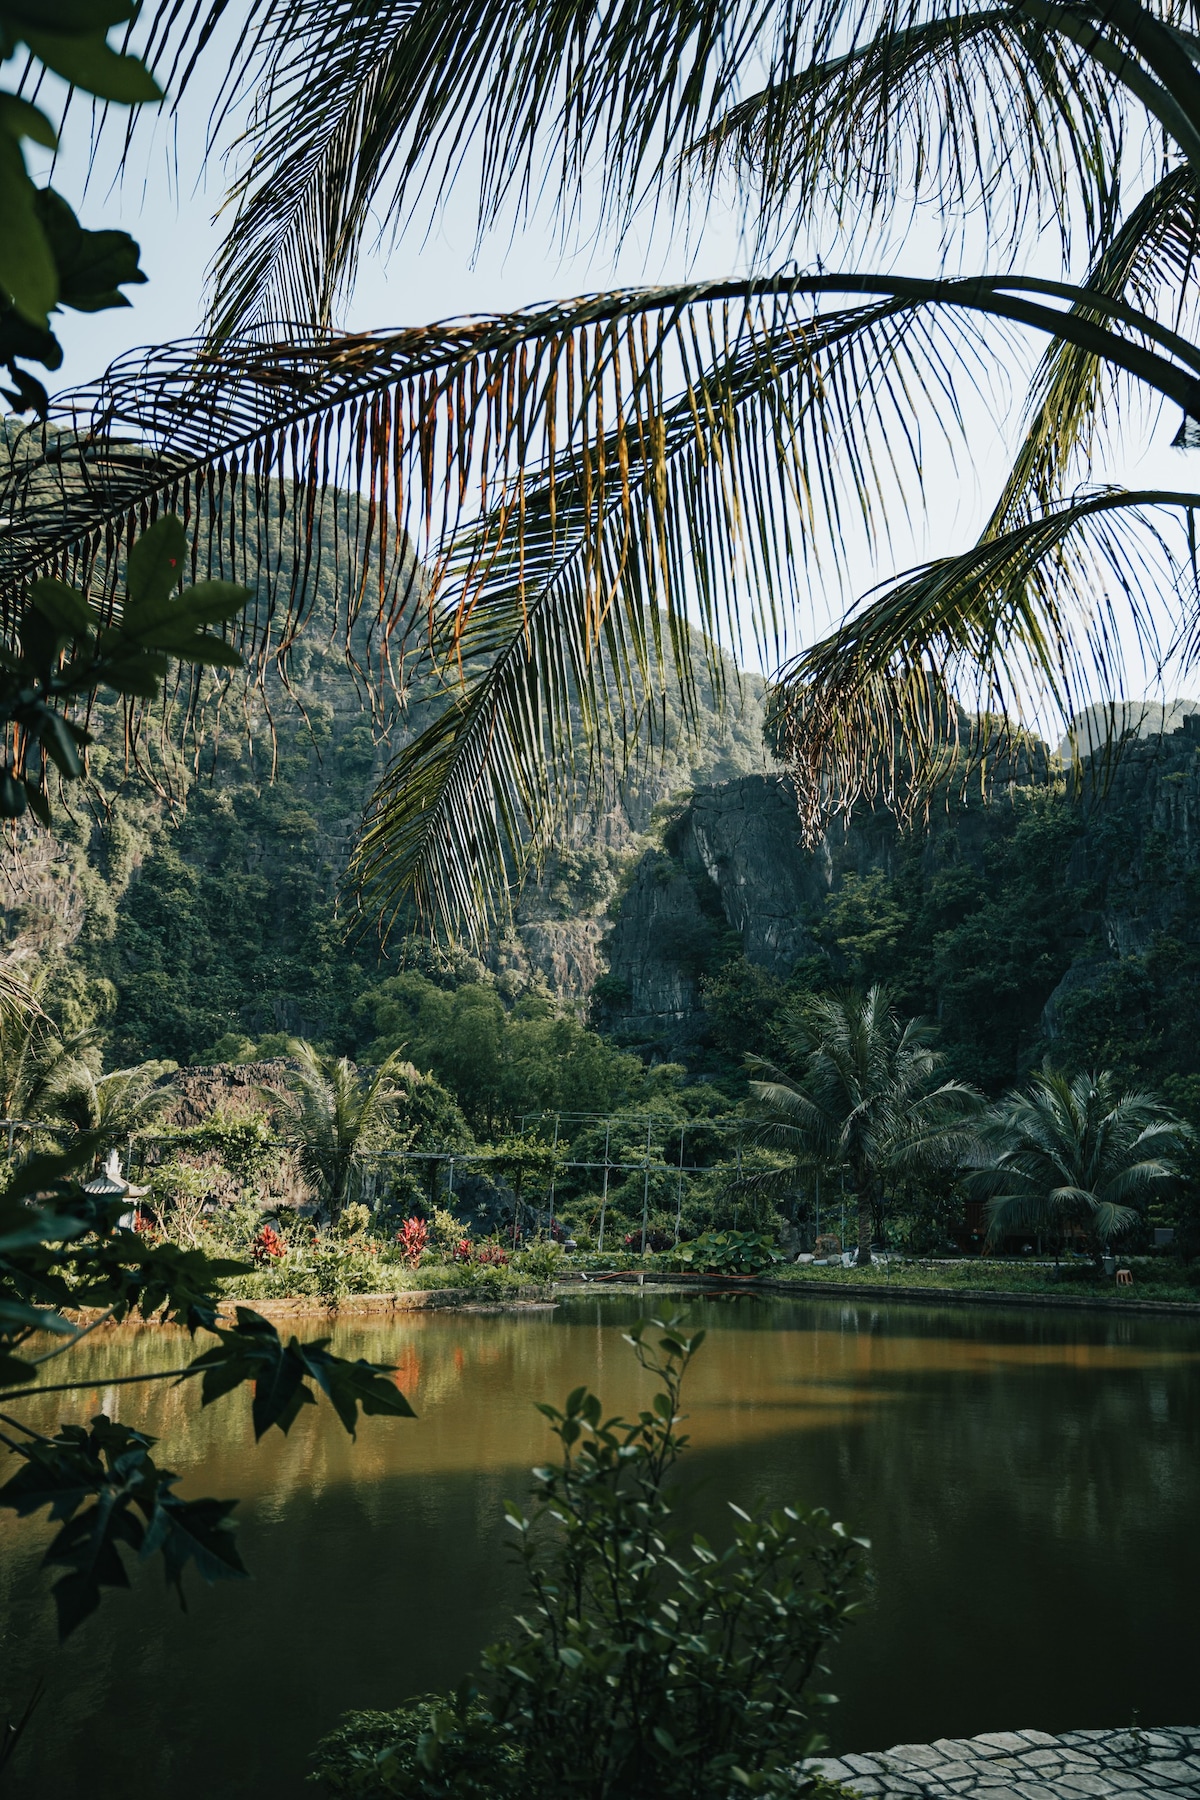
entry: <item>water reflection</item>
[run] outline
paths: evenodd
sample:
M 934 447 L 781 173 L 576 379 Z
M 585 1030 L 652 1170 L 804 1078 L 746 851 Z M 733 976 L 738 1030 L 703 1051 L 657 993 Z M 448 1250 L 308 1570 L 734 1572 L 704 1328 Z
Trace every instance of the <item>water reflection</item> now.
M 1200 1332 L 1174 1321 L 778 1301 L 747 1308 L 692 1302 L 690 1316 L 711 1328 L 688 1393 L 700 1525 L 720 1533 L 727 1499 L 820 1501 L 875 1541 L 875 1603 L 840 1657 L 841 1741 L 861 1747 L 1012 1725 L 1115 1724 L 1194 1713 L 1197 1470 L 1193 1453 Z M 420 1416 L 414 1424 L 367 1420 L 352 1445 L 319 1409 L 306 1409 L 286 1441 L 274 1432 L 256 1451 L 240 1397 L 200 1412 L 194 1390 L 111 1387 L 113 1377 L 186 1361 L 187 1337 L 152 1327 L 100 1334 L 78 1353 L 91 1387 L 75 1416 L 101 1409 L 156 1433 L 188 1491 L 243 1495 L 243 1546 L 256 1582 L 223 1591 L 196 1590 L 190 1619 L 181 1621 L 147 1570 L 131 1595 L 114 1595 L 76 1644 L 56 1653 L 29 1527 L 0 1519 L 5 1704 L 44 1671 L 60 1700 L 77 1680 L 62 1727 L 33 1733 L 21 1774 L 33 1786 L 89 1793 L 275 1799 L 302 1794 L 305 1752 L 344 1705 L 387 1705 L 411 1690 L 452 1681 L 505 1615 L 513 1581 L 502 1551 L 501 1500 L 522 1495 L 526 1469 L 546 1451 L 545 1425 L 530 1403 L 589 1381 L 613 1410 L 632 1411 L 647 1395 L 620 1332 L 643 1308 L 612 1294 L 525 1316 L 429 1315 L 335 1327 L 335 1349 L 391 1362 Z M 52 1427 L 61 1403 L 48 1396 L 30 1422 Z M 119 1744 L 129 1728 L 139 1733 L 136 1754 Z

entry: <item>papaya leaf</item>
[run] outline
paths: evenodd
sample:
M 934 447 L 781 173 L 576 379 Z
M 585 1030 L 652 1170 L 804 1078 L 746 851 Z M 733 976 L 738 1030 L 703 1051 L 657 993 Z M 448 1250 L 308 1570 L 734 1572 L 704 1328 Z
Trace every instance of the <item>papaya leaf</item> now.
M 4 130 L 0 134 L 0 288 L 6 290 L 18 312 L 36 325 L 46 327 L 50 310 L 58 299 L 58 275 L 50 247 L 36 211 L 34 186 L 30 180 L 18 142 Z
M 167 599 L 182 580 L 187 549 L 186 533 L 182 521 L 174 514 L 167 514 L 156 521 L 138 538 L 129 552 L 126 575 L 129 599 L 123 623 L 126 630 L 134 627 L 142 615 Z
M 90 629 L 93 619 L 86 602 L 81 594 L 55 578 L 47 577 L 35 581 L 30 587 L 29 596 L 32 606 L 48 620 L 58 633 L 73 637 L 81 635 Z
M 135 56 L 121 54 L 109 48 L 104 30 L 85 36 L 22 28 L 22 36 L 32 52 L 49 68 L 80 89 L 98 98 L 131 105 L 162 99 L 162 91 L 147 69 Z

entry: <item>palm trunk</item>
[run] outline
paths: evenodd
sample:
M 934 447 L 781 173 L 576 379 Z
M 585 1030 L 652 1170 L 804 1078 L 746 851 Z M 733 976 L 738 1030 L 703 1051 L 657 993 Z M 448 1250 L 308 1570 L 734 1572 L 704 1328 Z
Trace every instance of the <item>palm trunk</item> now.
M 871 1262 L 871 1247 L 873 1232 L 873 1209 L 869 1193 L 860 1189 L 857 1198 L 858 1210 L 857 1233 L 857 1264 L 868 1266 Z

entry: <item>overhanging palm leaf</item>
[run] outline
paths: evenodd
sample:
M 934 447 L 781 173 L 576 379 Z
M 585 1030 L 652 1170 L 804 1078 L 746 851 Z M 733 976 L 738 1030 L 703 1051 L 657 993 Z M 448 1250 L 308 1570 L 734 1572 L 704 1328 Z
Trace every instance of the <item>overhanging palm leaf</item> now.
M 1158 629 L 1152 602 L 1164 569 L 1172 574 L 1185 619 L 1196 631 L 1199 599 L 1192 550 L 1200 493 L 1108 490 L 1078 498 L 900 578 L 784 670 L 772 696 L 776 744 L 793 772 L 805 832 L 813 838 L 831 809 L 849 812 L 862 797 L 880 798 L 906 817 L 961 754 L 1003 756 L 1018 747 L 1016 723 L 1034 702 L 1050 701 L 1066 719 L 1084 702 L 1098 673 L 1106 691 L 1120 692 L 1123 680 L 1122 623 L 1131 621 L 1152 654 Z M 984 719 L 964 744 L 958 726 L 961 705 L 972 702 Z
M 1116 380 L 1102 358 L 1082 346 L 1063 341 L 1049 347 L 1031 387 L 1027 430 L 983 536 L 992 536 L 1057 505 L 1074 468 L 1087 465 Z M 1083 285 L 1089 291 L 1127 300 L 1141 311 L 1170 318 L 1177 329 L 1183 329 L 1200 245 L 1200 188 L 1189 164 L 1183 164 L 1164 175 L 1131 211 L 1093 265 Z
M 27 582 L 45 572 L 66 573 L 112 599 L 124 544 L 164 506 L 188 517 L 198 567 L 257 576 L 258 600 L 245 614 L 246 647 L 260 657 L 286 646 L 309 604 L 309 578 L 323 554 L 354 564 L 347 630 L 364 611 L 382 639 L 412 615 L 414 543 L 426 559 L 430 609 L 449 578 L 457 631 L 472 617 L 485 575 L 507 582 L 521 607 L 533 601 L 522 560 L 547 532 L 558 556 L 582 558 L 590 644 L 636 560 L 655 583 L 654 602 L 674 611 L 677 642 L 690 596 L 706 629 L 730 631 L 743 563 L 762 586 L 758 618 L 769 641 L 779 630 L 778 595 L 791 592 L 791 557 L 810 554 L 814 534 L 840 539 L 847 502 L 868 515 L 879 484 L 863 423 L 900 415 L 916 390 L 950 394 L 953 361 L 971 341 L 971 326 L 924 321 L 905 296 L 812 318 L 789 283 L 766 280 L 626 291 L 511 315 L 368 338 L 319 335 L 279 345 L 254 335 L 208 355 L 191 343 L 117 363 L 97 389 L 70 396 L 54 424 L 18 438 L 0 493 L 0 626 L 12 631 Z M 321 500 L 339 485 L 352 497 L 329 518 Z M 288 546 L 289 581 L 278 583 L 280 535 Z M 830 459 L 841 459 L 842 488 L 831 479 Z M 521 485 L 541 463 L 541 489 Z M 669 370 L 679 381 L 675 396 L 663 395 Z M 677 468 L 697 484 L 685 492 Z
M 504 873 L 501 861 L 539 831 L 575 712 L 594 727 L 612 704 L 635 717 L 664 668 L 659 610 L 666 611 L 671 661 L 687 692 L 693 649 L 688 613 L 713 637 L 735 642 L 745 607 L 769 649 L 795 604 L 797 567 L 843 537 L 852 512 L 873 531 L 881 480 L 919 476 L 919 444 L 904 434 L 916 399 L 932 394 L 953 423 L 956 386 L 970 376 L 980 316 L 1060 333 L 1194 409 L 1200 350 L 1114 296 L 1013 277 L 954 282 L 831 275 L 633 290 L 513 315 L 371 338 L 315 337 L 281 346 L 254 336 L 192 360 L 190 345 L 117 365 L 95 394 L 76 397 L 64 432 L 28 433 L 18 444 L 0 502 L 10 521 L 0 538 L 0 616 L 11 628 L 29 579 L 60 571 L 112 596 L 122 547 L 138 524 L 166 505 L 191 518 L 195 558 L 215 574 L 249 572 L 259 552 L 258 605 L 246 613 L 247 646 L 260 658 L 286 648 L 308 605 L 306 578 L 323 555 L 348 552 L 358 565 L 345 630 L 365 611 L 381 646 L 413 619 L 414 541 L 427 560 L 429 617 L 475 686 L 386 788 L 361 866 L 372 882 L 412 881 L 434 907 L 453 899 L 447 924 Z M 1052 643 L 1060 621 L 1036 596 L 1027 621 L 1031 647 Z M 983 614 L 947 594 L 935 624 L 945 637 Z M 888 666 L 838 645 L 843 685 Z M 976 655 L 1014 622 L 993 609 L 965 648 Z M 270 556 L 273 532 L 290 535 L 291 580 L 279 587 Z M 866 303 L 810 315 L 805 297 L 850 291 Z M 923 617 L 918 590 L 890 621 L 912 634 Z M 353 498 L 329 520 L 321 498 L 339 482 Z M 473 846 L 471 876 L 445 873 Z M 1032 567 L 1033 531 L 1017 548 Z M 1041 522 L 1051 549 L 1065 534 Z
M 756 206 L 758 238 L 809 230 L 814 196 L 834 196 L 839 222 L 860 230 L 893 213 L 902 188 L 911 207 L 932 199 L 944 221 L 984 209 L 990 230 L 1016 237 L 1030 220 L 1058 227 L 1068 248 L 1071 221 L 1080 208 L 1093 241 L 1111 228 L 1120 159 L 1121 100 L 1103 71 L 1014 7 L 940 8 L 883 8 L 852 50 L 799 68 L 730 106 L 693 152 L 707 172 L 729 166 L 740 176 Z
M 842 0 L 740 0 L 725 8 L 690 0 L 386 0 L 367 7 L 305 0 L 259 0 L 250 9 L 216 115 L 238 91 L 257 95 L 233 192 L 234 219 L 218 262 L 212 317 L 218 338 L 266 318 L 328 321 L 369 217 L 394 227 L 422 187 L 438 200 L 474 161 L 484 224 L 509 200 L 554 193 L 570 218 L 587 170 L 601 183 L 600 207 L 623 222 L 641 199 L 695 202 L 687 151 L 725 148 L 756 170 L 744 193 L 762 225 L 785 216 L 807 229 L 822 206 L 843 222 L 849 207 L 862 226 L 893 210 L 898 191 L 935 199 L 944 213 L 978 199 L 1015 229 L 1029 210 L 1063 225 L 1080 208 L 1093 237 L 1108 226 L 1133 68 L 1121 85 L 1098 66 L 1106 48 L 1129 63 L 1127 43 L 1079 10 L 1026 0 L 1015 7 L 970 9 L 941 0 L 881 0 L 865 15 Z M 170 86 L 183 48 L 224 13 L 226 0 L 186 17 L 164 5 L 155 34 L 159 70 Z M 767 89 L 746 95 L 746 76 L 767 69 Z M 1078 55 L 1081 24 L 1100 48 Z

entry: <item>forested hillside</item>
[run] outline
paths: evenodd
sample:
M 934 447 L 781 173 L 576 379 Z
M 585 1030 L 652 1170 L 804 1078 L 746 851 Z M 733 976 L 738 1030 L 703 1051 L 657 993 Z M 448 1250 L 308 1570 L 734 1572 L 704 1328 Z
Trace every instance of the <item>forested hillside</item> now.
M 862 811 L 811 855 L 798 845 L 791 797 L 778 779 L 755 777 L 698 792 L 665 830 L 663 846 L 639 864 L 609 943 L 611 967 L 595 995 L 595 1014 L 618 1040 L 647 1054 L 686 1056 L 694 1068 L 720 1072 L 770 1042 L 772 1022 L 792 1000 L 834 985 L 885 982 L 903 1011 L 934 1017 L 953 1072 L 995 1095 L 1048 1055 L 1067 1068 L 1110 1066 L 1126 1081 L 1151 1084 L 1194 1116 L 1200 1100 L 1200 1047 L 1195 1030 L 1200 984 L 1200 722 L 1193 714 L 1176 731 L 1129 742 L 1115 761 L 1086 765 L 1079 785 L 1066 778 L 1040 745 L 988 798 L 952 786 L 939 796 L 927 823 L 903 833 L 887 814 Z
M 401 667 L 393 689 L 370 693 L 346 659 L 337 594 L 329 588 L 322 617 L 289 653 L 285 682 L 273 672 L 263 693 L 229 694 L 219 709 L 210 693 L 188 732 L 176 723 L 144 744 L 155 786 L 133 779 L 116 710 L 100 710 L 89 805 L 60 815 L 52 839 L 21 830 L 4 851 L 6 941 L 55 973 L 46 992 L 66 1027 L 102 1026 L 110 1064 L 154 1057 L 197 1063 L 246 1054 L 251 1043 L 277 1050 L 296 1034 L 361 1056 L 385 1029 L 378 1019 L 396 1011 L 395 989 L 374 992 L 401 969 L 425 971 L 441 988 L 475 984 L 496 995 L 503 1008 L 527 993 L 580 1008 L 598 973 L 597 952 L 618 887 L 652 838 L 657 808 L 679 801 L 698 782 L 724 781 L 764 765 L 760 682 L 731 678 L 724 708 L 709 689 L 701 693 L 698 727 L 687 732 L 678 705 L 668 698 L 662 743 L 604 797 L 522 889 L 512 923 L 480 959 L 380 943 L 372 925 L 349 912 L 338 890 L 362 810 L 390 755 L 428 720 L 440 692 L 428 672 Z

